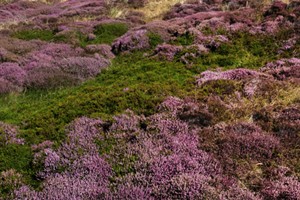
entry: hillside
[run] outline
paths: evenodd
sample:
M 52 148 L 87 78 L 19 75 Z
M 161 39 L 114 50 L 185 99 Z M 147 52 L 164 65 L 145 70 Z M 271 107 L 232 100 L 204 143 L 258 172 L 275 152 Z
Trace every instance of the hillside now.
M 69 0 L 65 1 L 53 0 L 38 1 L 14 0 L 0 1 L 0 199 L 35 199 L 40 200 L 79 199 L 119 199 L 138 200 L 147 199 L 280 200 L 300 200 L 300 1 L 214 0 L 193 1 L 169 0 Z

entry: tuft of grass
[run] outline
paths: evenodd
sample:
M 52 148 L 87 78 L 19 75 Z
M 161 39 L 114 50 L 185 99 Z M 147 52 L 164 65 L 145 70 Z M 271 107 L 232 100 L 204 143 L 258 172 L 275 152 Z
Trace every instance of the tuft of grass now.
M 186 33 L 184 35 L 178 36 L 175 40 L 171 42 L 171 44 L 178 45 L 186 46 L 191 45 L 193 44 L 194 40 L 194 36 L 190 35 L 192 34 Z
M 150 32 L 149 34 L 148 32 L 149 41 L 151 48 L 154 48 L 159 44 L 163 43 L 163 40 L 160 35 L 152 32 Z
M 94 33 L 96 37 L 94 40 L 89 41 L 87 37 L 81 35 L 80 42 L 81 40 L 81 46 L 85 46 L 89 44 L 110 44 L 117 38 L 121 36 L 127 32 L 128 31 L 128 27 L 126 24 L 122 23 L 108 23 L 106 24 L 101 24 L 96 27 L 95 28 Z
M 12 36 L 19 39 L 26 40 L 32 40 L 37 39 L 45 41 L 62 41 L 66 40 L 65 36 L 55 36 L 55 34 L 53 31 L 49 30 L 21 30 L 16 32 L 12 35 Z

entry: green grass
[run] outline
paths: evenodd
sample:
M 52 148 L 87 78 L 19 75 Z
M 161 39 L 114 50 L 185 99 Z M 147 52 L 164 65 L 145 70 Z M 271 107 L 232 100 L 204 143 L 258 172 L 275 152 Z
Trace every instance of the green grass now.
M 66 37 L 64 36 L 55 36 L 55 34 L 53 31 L 49 30 L 23 30 L 15 32 L 12 36 L 18 38 L 18 39 L 27 40 L 39 39 L 45 41 L 65 41 L 66 39 Z
M 278 54 L 278 49 L 282 46 L 284 41 L 291 37 L 292 32 L 284 30 L 276 35 L 252 35 L 248 33 L 243 32 L 239 32 L 231 34 L 227 33 L 227 37 L 231 40 L 227 43 L 220 44 L 222 45 L 217 48 L 212 50 L 209 54 L 203 54 L 196 58 L 190 58 L 190 62 L 195 64 L 199 68 L 204 69 L 221 67 L 225 69 L 244 68 L 257 69 L 263 66 L 268 62 L 279 59 L 283 57 L 293 57 L 294 52 L 299 52 L 299 46 L 295 46 L 295 48 L 288 51 L 283 55 Z M 177 55 L 177 59 L 179 60 L 181 56 L 188 52 L 184 50 L 181 54 Z
M 84 47 L 89 44 L 110 44 L 117 38 L 121 36 L 127 32 L 128 31 L 128 27 L 126 24 L 122 23 L 109 23 L 105 24 L 101 24 L 96 27 L 95 28 L 94 33 L 96 37 L 94 40 L 88 40 L 87 36 L 79 32 L 69 33 L 71 35 L 70 37 L 63 35 L 56 35 L 55 31 L 47 30 L 21 30 L 16 32 L 12 34 L 13 37 L 24 40 L 30 40 L 37 39 L 45 41 L 58 42 L 63 42 L 70 43 L 74 42 L 78 40 L 79 45 L 83 47 Z
M 85 46 L 89 44 L 110 44 L 117 38 L 121 36 L 127 32 L 128 31 L 128 27 L 126 24 L 122 23 L 109 23 L 105 24 L 101 24 L 96 27 L 95 28 L 94 33 L 96 37 L 94 40 L 89 41 L 87 37 L 82 35 L 80 36 L 81 46 Z

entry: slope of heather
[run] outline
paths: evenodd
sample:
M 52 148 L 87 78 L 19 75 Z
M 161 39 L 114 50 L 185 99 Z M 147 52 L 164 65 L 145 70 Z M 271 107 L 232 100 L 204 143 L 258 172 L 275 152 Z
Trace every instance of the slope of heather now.
M 0 1 L 0 199 L 126 199 L 130 200 L 151 199 L 280 200 L 300 200 L 300 158 L 300 2 L 224 0 L 182 1 L 116 1 L 89 0 L 49 1 Z

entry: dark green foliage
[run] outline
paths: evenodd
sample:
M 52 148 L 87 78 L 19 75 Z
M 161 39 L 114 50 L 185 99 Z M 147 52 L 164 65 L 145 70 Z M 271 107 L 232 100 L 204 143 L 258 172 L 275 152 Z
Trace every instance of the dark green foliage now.
M 52 31 L 46 30 L 23 30 L 16 32 L 13 36 L 20 39 L 26 40 L 41 39 L 39 40 L 49 41 L 53 39 L 54 35 Z
M 205 66 L 214 67 L 223 67 L 226 69 L 243 67 L 244 68 L 257 69 L 264 65 L 268 62 L 273 60 L 280 59 L 283 55 L 278 54 L 278 50 L 282 45 L 284 40 L 288 39 L 292 33 L 289 31 L 283 31 L 275 35 L 252 35 L 248 33 L 243 32 L 239 32 L 228 35 L 230 42 L 222 44 L 220 47 L 214 50 L 208 54 L 204 54 L 198 59 L 194 62 Z M 284 56 L 288 57 L 292 57 L 292 53 Z
M 45 41 L 65 41 L 66 39 L 66 37 L 64 36 L 55 36 L 55 34 L 53 31 L 49 30 L 20 30 L 22 31 L 18 31 L 13 34 L 13 37 L 15 37 L 19 39 L 25 40 L 29 40 L 38 39 Z
M 178 45 L 186 46 L 188 45 L 192 45 L 194 41 L 194 36 L 190 34 L 188 32 L 183 35 L 179 35 L 181 36 L 176 37 L 176 39 L 171 42 L 171 44 Z
M 30 166 L 29 164 L 32 158 L 31 149 L 31 148 L 25 145 L 7 144 L 9 145 L 1 146 L 0 149 L 0 171 L 8 170 L 9 169 L 13 168 L 19 171 L 22 171 L 27 169 L 31 167 Z
M 127 32 L 128 31 L 128 27 L 126 24 L 122 23 L 108 23 L 106 24 L 101 24 L 96 27 L 95 28 L 94 33 L 96 37 L 94 40 L 88 40 L 87 36 L 83 36 L 82 34 L 79 34 L 80 39 L 81 43 L 81 46 L 85 46 L 89 44 L 110 44 L 117 38 L 121 36 Z
M 163 43 L 163 40 L 160 35 L 152 32 L 148 33 L 149 40 L 149 43 L 152 49 L 153 48 L 154 48 L 159 44 Z
M 204 94 L 209 95 L 209 94 L 220 95 L 220 96 L 225 95 L 231 95 L 235 93 L 233 92 L 240 91 L 242 88 L 242 86 L 238 83 L 236 81 L 230 80 L 214 80 L 216 81 L 211 81 L 204 84 L 201 88 Z

